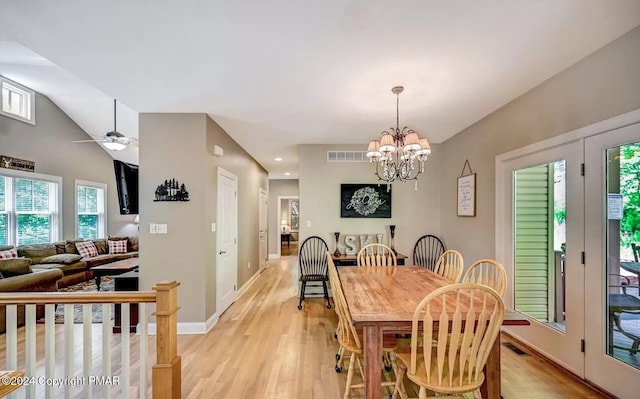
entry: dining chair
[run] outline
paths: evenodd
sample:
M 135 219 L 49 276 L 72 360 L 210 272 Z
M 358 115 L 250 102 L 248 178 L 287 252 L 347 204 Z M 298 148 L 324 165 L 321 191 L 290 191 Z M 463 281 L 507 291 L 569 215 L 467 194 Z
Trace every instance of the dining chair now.
M 351 315 L 341 286 L 339 283 L 338 286 L 332 289 L 334 296 L 334 306 L 339 318 L 338 327 L 338 340 L 345 353 L 349 352 L 350 356 L 349 366 L 346 379 L 345 391 L 343 398 L 347 399 L 351 397 L 351 389 L 364 389 L 364 375 L 361 358 L 363 356 L 362 335 L 362 330 L 356 329 L 351 322 Z M 394 352 L 397 347 L 397 342 L 392 334 L 384 334 L 383 339 L 383 356 L 388 356 L 394 360 L 391 364 L 392 368 L 397 375 Z M 362 383 L 353 383 L 353 378 L 356 367 L 357 366 L 363 379 Z M 392 381 L 383 381 L 380 387 L 395 387 L 396 383 Z M 336 369 L 339 373 L 341 370 Z
M 464 263 L 462 255 L 458 250 L 447 250 L 441 255 L 436 264 L 434 272 L 448 279 L 452 282 L 455 283 L 459 282 L 464 267 Z
M 328 268 L 329 282 L 332 292 L 332 296 L 334 297 L 334 308 L 338 317 L 339 316 L 337 306 L 335 298 L 337 290 L 341 290 L 341 285 L 338 274 L 337 269 L 329 251 L 327 251 Z M 336 372 L 342 372 L 344 348 L 339 342 L 339 346 L 335 356 L 336 363 L 335 368 Z M 337 340 L 338 336 L 338 332 L 341 327 L 340 324 L 343 320 L 339 317 L 338 318 L 338 325 L 334 333 L 334 336 Z
M 395 252 L 389 247 L 380 243 L 372 243 L 362 247 L 357 256 L 357 266 L 397 266 L 397 258 Z
M 336 290 L 341 290 L 341 283 L 338 275 L 337 268 L 331 257 L 331 253 L 327 251 L 328 259 L 329 282 L 335 299 Z M 335 369 L 338 373 L 342 372 L 344 357 L 344 348 L 339 342 L 339 347 L 335 356 L 336 362 Z M 389 354 L 385 354 L 383 357 L 383 364 L 384 370 L 388 372 L 392 370 L 392 360 Z M 334 335 L 337 340 L 338 333 L 342 320 L 339 316 L 338 321 L 338 326 Z M 336 308 L 336 312 L 338 314 L 337 305 L 333 307 Z M 336 302 L 334 298 L 334 304 Z M 358 333 L 360 333 L 357 328 Z
M 479 395 L 478 391 L 485 378 L 483 370 L 492 347 L 498 336 L 505 312 L 504 304 L 498 293 L 490 287 L 471 283 L 458 283 L 442 287 L 430 293 L 417 305 L 412 318 L 412 338 L 409 350 L 397 351 L 397 379 L 394 394 L 398 393 L 402 399 L 408 398 L 403 383 L 404 376 L 419 386 L 419 399 L 437 396 L 427 396 L 427 391 L 432 391 L 439 395 L 459 395 L 470 392 Z M 418 346 L 419 338 L 424 342 L 437 342 L 434 346 L 430 345 Z
M 507 277 L 504 267 L 497 261 L 490 259 L 482 259 L 473 263 L 462 276 L 461 282 L 466 282 L 480 284 L 488 286 L 494 289 L 503 297 L 506 289 Z
M 414 265 L 418 265 L 433 271 L 439 258 L 445 250 L 445 247 L 441 240 L 436 236 L 432 235 L 424 235 L 418 239 L 413 250 L 413 261 Z
M 307 286 L 307 282 L 321 282 L 324 292 L 324 297 L 327 302 L 327 308 L 331 309 L 331 303 L 328 294 L 327 283 L 328 279 L 327 260 L 327 255 L 328 247 L 325 241 L 321 238 L 317 236 L 309 236 L 301 245 L 299 253 L 299 280 L 301 284 L 298 309 L 302 309 L 302 303 L 305 299 L 305 291 Z

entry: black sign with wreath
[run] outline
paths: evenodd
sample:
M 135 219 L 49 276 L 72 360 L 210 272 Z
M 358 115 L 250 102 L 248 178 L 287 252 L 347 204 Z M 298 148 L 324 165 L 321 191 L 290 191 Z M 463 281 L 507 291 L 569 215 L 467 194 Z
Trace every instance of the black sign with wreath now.
M 388 190 L 386 184 L 341 184 L 341 218 L 391 218 L 391 185 Z

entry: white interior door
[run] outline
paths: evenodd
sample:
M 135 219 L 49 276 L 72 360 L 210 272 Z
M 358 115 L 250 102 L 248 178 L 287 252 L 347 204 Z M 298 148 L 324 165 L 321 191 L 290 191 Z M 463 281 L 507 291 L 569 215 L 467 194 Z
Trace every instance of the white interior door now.
M 258 236 L 259 244 L 259 269 L 262 270 L 267 264 L 268 259 L 267 232 L 267 220 L 268 198 L 268 193 L 260 188 L 259 197 L 259 238 Z
M 221 168 L 218 168 L 218 179 L 217 188 L 218 192 L 217 201 L 217 218 L 218 222 L 217 239 L 217 264 L 216 272 L 217 312 L 219 316 L 234 302 L 237 296 L 237 189 L 238 181 L 236 176 Z
M 580 173 L 583 155 L 582 140 L 572 142 L 537 152 L 518 154 L 497 161 L 497 200 L 496 211 L 498 240 L 497 257 L 507 270 L 509 282 L 505 298 L 505 305 L 530 316 L 531 325 L 527 327 L 509 328 L 509 332 L 579 376 L 584 376 L 584 353 L 580 350 L 584 333 L 584 267 L 582 263 L 582 253 L 584 249 L 583 178 Z M 561 248 L 567 249 L 563 255 Z
M 589 227 L 586 233 L 586 289 L 589 294 L 585 299 L 586 346 L 585 363 L 586 378 L 619 398 L 638 398 L 640 390 L 640 352 L 634 353 L 633 345 L 640 341 L 640 293 L 637 288 L 624 288 L 620 283 L 629 281 L 637 287 L 637 276 L 620 267 L 620 261 L 633 261 L 633 254 L 630 250 L 630 242 L 638 242 L 637 224 L 633 221 L 640 213 L 636 206 L 640 176 L 640 124 L 636 124 L 613 130 L 585 139 L 586 174 L 585 179 L 585 222 Z

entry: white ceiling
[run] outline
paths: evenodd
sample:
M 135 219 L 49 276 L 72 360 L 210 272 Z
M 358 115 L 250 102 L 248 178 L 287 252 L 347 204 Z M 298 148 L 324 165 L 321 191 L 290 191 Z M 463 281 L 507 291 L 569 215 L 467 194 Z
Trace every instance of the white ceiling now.
M 137 137 L 136 112 L 207 112 L 270 173 L 270 178 L 281 178 L 286 170 L 297 176 L 297 143 L 360 143 L 363 147 L 381 131 L 395 124 L 395 100 L 390 87 L 401 84 L 407 88 L 400 98 L 400 121 L 438 144 L 640 24 L 640 0 L 558 0 L 342 1 L 280 0 L 226 1 L 112 0 L 108 2 L 3 0 L 0 4 L 0 41 L 19 43 L 43 58 L 24 57 L 6 61 L 5 47 L 25 48 L 7 42 L 0 46 L 0 73 L 20 81 L 49 96 L 89 133 L 99 135 L 112 129 L 110 99 L 116 97 L 123 105 L 118 131 Z M 54 79 L 45 72 L 55 67 L 69 79 Z M 279 155 L 284 162 L 273 161 Z

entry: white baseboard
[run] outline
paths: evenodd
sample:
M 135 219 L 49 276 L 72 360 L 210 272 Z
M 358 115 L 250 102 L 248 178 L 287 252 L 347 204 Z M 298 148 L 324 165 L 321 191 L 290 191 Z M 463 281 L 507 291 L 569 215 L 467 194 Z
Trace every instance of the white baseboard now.
M 215 313 L 205 322 L 178 322 L 177 327 L 177 335 L 199 335 L 206 334 L 216 325 L 219 320 L 219 315 Z M 261 272 L 259 271 L 252 276 L 238 291 L 238 297 L 244 294 L 248 289 L 257 279 L 260 276 Z M 157 331 L 156 323 L 150 323 L 148 326 L 148 335 L 156 335 Z M 137 327 L 139 332 L 139 324 Z
M 269 259 L 279 259 L 280 257 L 280 255 L 276 254 L 269 254 Z
M 206 329 L 205 334 L 209 332 L 217 323 L 219 320 L 219 315 L 216 313 L 215 313 L 206 321 L 205 325 Z

